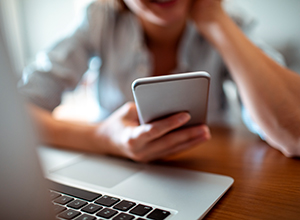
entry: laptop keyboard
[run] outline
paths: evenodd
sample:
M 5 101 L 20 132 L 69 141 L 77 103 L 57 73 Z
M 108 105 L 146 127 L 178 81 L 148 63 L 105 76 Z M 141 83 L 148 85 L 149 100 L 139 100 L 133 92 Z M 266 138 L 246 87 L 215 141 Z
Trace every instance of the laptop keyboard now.
M 53 182 L 50 183 L 50 197 L 54 206 L 54 209 L 57 219 L 70 220 L 68 219 L 81 220 L 102 220 L 106 219 L 117 220 L 164 220 L 171 216 L 171 212 L 166 210 L 160 209 L 153 206 L 146 205 L 108 195 L 103 195 L 64 185 Z

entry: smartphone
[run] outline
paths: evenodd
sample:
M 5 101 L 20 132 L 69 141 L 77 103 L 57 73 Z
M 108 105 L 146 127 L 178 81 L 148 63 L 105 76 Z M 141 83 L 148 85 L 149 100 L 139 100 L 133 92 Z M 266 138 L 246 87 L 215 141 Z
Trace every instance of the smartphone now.
M 173 114 L 181 112 L 188 112 L 191 116 L 190 120 L 184 127 L 195 125 L 204 124 L 206 123 L 207 110 L 209 93 L 210 79 L 210 75 L 206 72 L 190 72 L 188 73 L 184 73 L 160 76 L 140 78 L 135 80 L 132 84 L 132 90 L 137 109 L 140 124 L 143 124 L 167 117 Z

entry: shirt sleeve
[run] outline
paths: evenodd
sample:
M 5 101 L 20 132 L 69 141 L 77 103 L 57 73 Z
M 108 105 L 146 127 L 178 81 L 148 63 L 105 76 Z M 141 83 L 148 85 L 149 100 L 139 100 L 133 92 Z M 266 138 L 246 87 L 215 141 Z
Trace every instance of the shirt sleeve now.
M 48 51 L 42 52 L 38 54 L 35 62 L 27 67 L 23 73 L 23 77 L 18 86 L 20 93 L 26 97 L 31 102 L 47 110 L 52 111 L 55 107 L 59 105 L 61 101 L 62 93 L 67 90 L 71 90 L 75 88 L 88 68 L 88 63 L 94 52 L 99 45 L 97 44 L 100 40 L 96 33 L 100 33 L 101 25 L 105 22 L 101 18 L 105 10 L 99 10 L 99 7 L 92 3 L 87 9 L 79 26 L 75 30 L 75 31 L 61 40 L 52 47 Z

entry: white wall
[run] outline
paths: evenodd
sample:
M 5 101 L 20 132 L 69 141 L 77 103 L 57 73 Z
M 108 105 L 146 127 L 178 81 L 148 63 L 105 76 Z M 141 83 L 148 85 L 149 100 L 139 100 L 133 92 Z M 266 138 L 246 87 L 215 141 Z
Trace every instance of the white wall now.
M 45 47 L 55 39 L 59 37 L 60 33 L 70 24 L 74 16 L 73 7 L 73 0 L 18 0 L 21 6 L 22 30 L 25 49 L 25 55 L 27 59 L 32 57 L 36 52 Z
M 25 56 L 27 57 L 27 61 L 32 59 L 35 54 L 42 49 L 48 46 L 72 29 L 76 24 L 80 18 L 82 9 L 90 0 L 18 0 L 20 5 L 21 10 L 20 12 L 22 20 L 23 28 L 22 30 L 25 47 Z
M 286 60 L 290 67 L 300 73 L 300 0 L 229 0 L 236 4 L 257 20 L 257 24 L 254 30 L 254 34 L 284 54 Z

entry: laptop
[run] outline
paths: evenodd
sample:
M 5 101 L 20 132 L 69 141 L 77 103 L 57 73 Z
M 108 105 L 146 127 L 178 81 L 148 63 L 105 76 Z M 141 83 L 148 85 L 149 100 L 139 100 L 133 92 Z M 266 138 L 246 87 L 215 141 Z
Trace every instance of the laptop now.
M 208 173 L 148 164 L 140 164 L 127 160 L 107 156 L 83 154 L 59 150 L 46 146 L 37 148 L 37 143 L 30 119 L 25 110 L 24 104 L 16 89 L 16 83 L 13 78 L 14 74 L 9 58 L 4 38 L 3 27 L 1 23 L 0 30 L 0 136 L 0 194 L 1 202 L 0 207 L 1 219 L 65 219 L 88 220 L 102 219 L 125 220 L 130 219 L 141 220 L 145 219 L 168 220 L 202 219 L 232 185 L 234 181 L 231 177 Z

